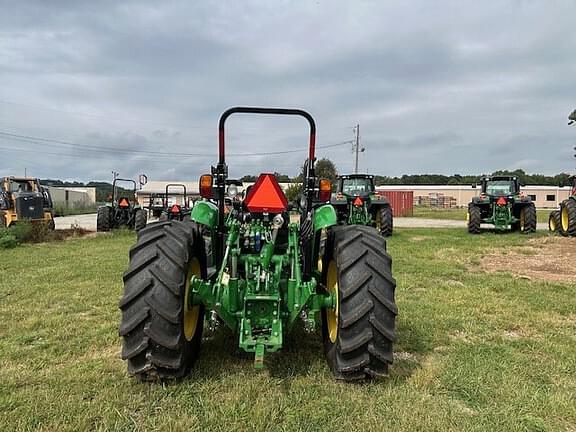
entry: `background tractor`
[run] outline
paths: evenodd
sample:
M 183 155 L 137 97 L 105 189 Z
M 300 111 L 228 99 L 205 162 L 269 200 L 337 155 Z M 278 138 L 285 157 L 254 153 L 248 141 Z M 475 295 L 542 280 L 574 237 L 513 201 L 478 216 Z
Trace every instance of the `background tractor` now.
M 535 206 L 531 199 L 520 191 L 520 183 L 516 177 L 502 176 L 482 177 L 481 184 L 481 192 L 479 196 L 473 198 L 468 207 L 467 219 L 468 223 L 468 232 L 473 233 L 479 233 L 481 223 L 494 225 L 495 229 L 500 231 L 510 229 L 524 233 L 530 233 L 536 230 L 537 223 Z
M 0 179 L 0 227 L 8 227 L 20 221 L 25 220 L 35 223 L 43 223 L 51 229 L 55 229 L 54 214 L 52 200 L 48 189 L 41 187 L 39 179 L 26 177 L 11 177 L 4 177 Z
M 99 207 L 97 211 L 97 231 L 109 231 L 116 228 L 124 227 L 138 231 L 145 227 L 147 222 L 147 212 L 142 208 L 138 204 L 135 197 L 136 187 L 136 181 L 129 179 L 116 178 L 113 180 L 111 201 L 104 206 Z M 126 193 L 123 189 L 122 193 L 118 185 L 119 182 L 128 183 L 132 185 L 132 189 L 130 193 Z
M 167 184 L 165 190 L 165 194 L 163 198 L 163 209 L 159 218 L 161 221 L 172 220 L 177 220 L 181 221 L 189 218 L 191 210 L 189 206 L 186 186 L 183 184 Z M 174 197 L 177 196 L 182 197 L 182 201 L 175 200 L 171 203 L 170 197 Z M 178 193 L 170 192 L 170 188 L 178 188 L 182 189 Z
M 164 210 L 165 206 L 164 205 L 164 194 L 160 193 L 150 193 L 149 200 L 147 208 L 149 212 L 149 216 L 151 216 L 154 218 L 159 218 Z
M 570 196 L 560 204 L 560 208 L 551 212 L 549 216 L 549 230 L 553 232 L 559 232 L 564 236 L 576 236 L 576 177 L 572 176 L 569 180 L 571 188 Z M 576 123 L 576 109 L 569 116 L 569 125 Z
M 393 229 L 393 220 L 392 209 L 388 200 L 384 197 L 375 194 L 374 176 L 366 174 L 351 174 L 338 177 L 337 193 L 332 197 L 331 202 L 336 211 L 339 224 L 346 225 L 365 225 L 375 227 L 385 237 L 392 235 Z
M 124 295 L 120 302 L 122 317 L 119 333 L 123 338 L 122 356 L 127 362 L 129 372 L 144 380 L 165 380 L 185 376 L 199 352 L 205 321 L 212 330 L 222 325 L 233 330 L 239 348 L 254 355 L 254 367 L 263 368 L 265 353 L 282 350 L 288 332 L 301 320 L 306 331 L 313 331 L 321 321 L 326 358 L 335 376 L 344 380 L 357 380 L 385 375 L 393 358 L 392 347 L 395 336 L 395 317 L 397 313 L 394 298 L 395 283 L 391 271 L 391 259 L 387 252 L 384 238 L 372 227 L 356 225 L 338 227 L 335 209 L 330 203 L 331 183 L 315 175 L 315 122 L 307 112 L 295 109 L 236 107 L 223 112 L 219 122 L 219 161 L 209 174 L 200 177 L 200 193 L 204 200 L 196 202 L 191 213 L 192 222 L 172 221 L 152 223 L 138 233 L 138 240 L 130 253 L 130 265 L 124 276 Z M 242 201 L 231 200 L 226 211 L 227 188 L 228 167 L 225 161 L 225 121 L 233 113 L 244 113 L 301 116 L 308 121 L 310 129 L 308 158 L 306 162 L 302 198 L 297 209 L 291 210 L 274 174 L 262 173 Z M 213 238 L 213 266 L 208 268 L 203 231 Z

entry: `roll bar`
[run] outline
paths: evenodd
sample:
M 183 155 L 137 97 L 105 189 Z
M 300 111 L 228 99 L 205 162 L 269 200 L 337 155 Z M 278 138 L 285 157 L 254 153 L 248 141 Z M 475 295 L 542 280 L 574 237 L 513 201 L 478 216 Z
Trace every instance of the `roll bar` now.
M 113 181 L 113 193 L 112 202 L 115 202 L 117 197 L 117 188 L 116 183 L 120 181 L 121 182 L 126 182 L 133 183 L 134 186 L 133 190 L 134 195 L 135 194 L 137 187 L 136 181 L 135 181 L 131 179 L 115 178 Z M 135 195 L 133 199 L 136 199 Z
M 306 111 L 299 109 L 248 107 L 241 106 L 229 108 L 220 116 L 218 128 L 219 146 L 219 158 L 217 166 L 212 168 L 212 173 L 215 177 L 215 183 L 219 206 L 217 236 L 217 244 L 215 250 L 217 260 L 223 256 L 224 248 L 224 228 L 225 208 L 224 201 L 225 197 L 226 181 L 228 174 L 228 169 L 225 159 L 225 125 L 226 121 L 232 114 L 241 113 L 255 114 L 299 116 L 305 118 L 309 124 L 309 147 L 308 158 L 305 163 L 304 193 L 306 197 L 307 207 L 307 212 L 311 211 L 316 177 L 314 168 L 315 156 L 316 134 L 316 125 L 312 116 Z

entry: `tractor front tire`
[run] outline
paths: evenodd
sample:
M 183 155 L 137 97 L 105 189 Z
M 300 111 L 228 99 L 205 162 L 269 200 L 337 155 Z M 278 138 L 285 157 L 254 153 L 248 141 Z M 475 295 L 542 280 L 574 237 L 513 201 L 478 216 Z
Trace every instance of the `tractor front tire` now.
M 108 231 L 112 228 L 111 223 L 111 212 L 109 207 L 99 207 L 97 211 L 97 232 L 104 232 Z
M 560 216 L 560 231 L 563 236 L 576 236 L 576 200 L 569 198 L 561 203 Z
M 335 293 L 336 303 L 335 308 L 323 310 L 323 337 L 327 361 L 336 378 L 347 381 L 362 380 L 387 375 L 389 366 L 393 361 L 393 343 L 395 339 L 395 319 L 398 312 L 394 297 L 396 282 L 392 276 L 390 255 L 386 251 L 386 242 L 379 232 L 370 226 L 336 226 L 330 230 L 323 263 L 323 284 L 327 291 Z
M 389 205 L 381 208 L 378 212 L 377 216 L 379 219 L 379 229 L 382 236 L 387 237 L 391 236 L 393 232 L 393 218 L 392 209 Z
M 560 212 L 559 210 L 555 210 L 550 213 L 548 221 L 548 225 L 549 231 L 555 233 L 559 231 L 561 222 L 560 221 Z
M 468 210 L 468 232 L 474 234 L 480 233 L 481 217 L 481 212 L 479 207 L 475 205 L 469 205 Z
M 537 215 L 534 203 L 523 206 L 520 211 L 520 225 L 519 223 L 520 232 L 526 234 L 535 232 L 537 227 Z
M 147 221 L 147 214 L 145 210 L 141 209 L 137 209 L 135 215 L 135 221 L 134 228 L 136 232 L 137 232 L 146 227 Z
M 124 274 L 124 295 L 119 304 L 122 314 L 119 334 L 123 337 L 122 358 L 127 361 L 128 372 L 145 381 L 163 381 L 180 378 L 186 375 L 199 353 L 203 328 L 204 310 L 202 306 L 188 306 L 187 295 L 191 275 L 206 278 L 206 258 L 203 238 L 195 224 L 173 221 L 150 224 L 139 232 L 137 243 L 130 249 L 130 262 L 128 270 Z

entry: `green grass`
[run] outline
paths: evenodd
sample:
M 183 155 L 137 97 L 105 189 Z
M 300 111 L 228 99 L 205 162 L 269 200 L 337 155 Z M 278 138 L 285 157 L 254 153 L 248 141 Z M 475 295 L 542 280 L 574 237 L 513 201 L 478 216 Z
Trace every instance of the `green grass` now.
M 96 213 L 97 209 L 100 204 L 88 204 L 90 205 L 80 204 L 72 206 L 68 206 L 61 204 L 59 204 L 54 206 L 55 216 L 70 216 L 86 214 Z
M 284 352 L 267 356 L 267 370 L 254 371 L 251 359 L 235 355 L 234 340 L 226 331 L 204 342 L 202 356 L 189 379 L 173 386 L 142 384 L 129 377 L 119 356 L 120 341 L 116 333 L 120 315 L 116 305 L 122 293 L 121 275 L 126 266 L 134 234 L 128 233 L 49 244 L 26 245 L 0 254 L 0 430 L 78 431 L 83 430 L 184 430 L 188 431 L 239 430 L 318 431 L 322 430 L 377 431 L 555 431 L 576 429 L 576 300 L 574 284 L 550 283 L 518 278 L 506 273 L 490 274 L 470 271 L 488 250 L 524 245 L 529 238 L 518 234 L 469 236 L 461 229 L 398 229 L 389 243 L 398 285 L 398 357 L 387 379 L 366 384 L 346 384 L 334 381 L 324 360 L 319 334 L 308 335 L 296 328 Z
M 465 221 L 466 219 L 467 208 L 440 209 L 416 206 L 415 205 L 412 217 L 434 219 L 457 220 Z M 540 223 L 547 223 L 549 215 L 551 210 L 547 209 L 537 209 L 537 221 Z

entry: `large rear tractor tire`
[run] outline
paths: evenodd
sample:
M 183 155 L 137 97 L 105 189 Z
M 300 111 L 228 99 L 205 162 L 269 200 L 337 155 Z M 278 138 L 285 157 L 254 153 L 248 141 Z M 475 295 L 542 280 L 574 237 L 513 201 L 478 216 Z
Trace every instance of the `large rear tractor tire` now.
M 147 214 L 145 210 L 141 209 L 137 209 L 135 213 L 135 224 L 134 228 L 136 232 L 137 232 L 146 227 L 147 221 Z
M 329 231 L 323 263 L 323 284 L 328 292 L 334 292 L 336 297 L 335 307 L 323 309 L 323 338 L 327 361 L 336 378 L 347 381 L 362 380 L 387 375 L 389 366 L 393 361 L 393 343 L 395 339 L 395 319 L 398 312 L 394 298 L 396 284 L 391 271 L 391 258 L 386 251 L 386 242 L 379 232 L 372 227 L 352 225 L 334 227 Z
M 387 237 L 391 236 L 393 232 L 393 219 L 392 208 L 389 206 L 384 206 L 378 211 L 377 216 L 378 220 L 377 226 L 382 236 Z
M 519 228 L 521 233 L 526 234 L 535 232 L 537 227 L 537 215 L 534 203 L 523 206 L 520 211 L 520 217 Z
M 480 233 L 481 217 L 481 212 L 479 207 L 475 205 L 471 204 L 468 208 L 467 218 L 468 224 L 468 232 L 471 233 L 476 234 Z
M 138 232 L 138 242 L 130 249 L 130 262 L 128 270 L 124 274 L 124 295 L 119 304 L 122 314 L 119 334 L 123 337 L 122 358 L 127 361 L 128 372 L 145 381 L 162 381 L 180 378 L 186 375 L 199 353 L 203 328 L 204 311 L 202 306 L 188 306 L 187 295 L 190 279 L 193 275 L 206 278 L 206 258 L 203 238 L 195 224 L 173 221 L 153 223 Z
M 548 222 L 549 231 L 554 233 L 559 232 L 561 223 L 560 220 L 560 210 L 555 210 L 550 213 L 549 217 Z
M 560 231 L 563 236 L 576 236 L 576 200 L 569 198 L 561 203 L 560 214 Z
M 111 212 L 109 207 L 104 206 L 98 208 L 97 213 L 97 232 L 104 232 L 109 231 L 112 227 L 111 220 Z

